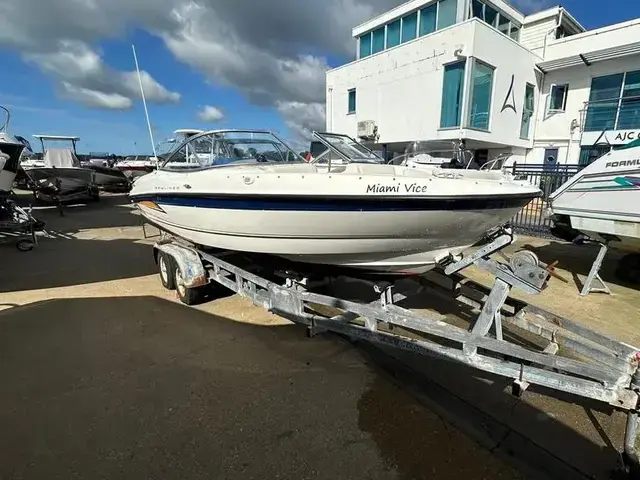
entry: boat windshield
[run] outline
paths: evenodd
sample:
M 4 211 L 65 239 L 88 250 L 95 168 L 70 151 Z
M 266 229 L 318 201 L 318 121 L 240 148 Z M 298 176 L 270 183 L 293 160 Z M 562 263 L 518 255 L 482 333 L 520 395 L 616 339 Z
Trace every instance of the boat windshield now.
M 372 151 L 349 136 L 345 135 L 330 133 L 324 133 L 314 132 L 314 136 L 320 140 L 323 144 L 348 162 L 361 163 L 384 163 L 384 160 Z
M 389 163 L 396 165 L 403 165 L 414 164 L 436 166 L 444 168 L 484 170 L 501 169 L 511 154 L 506 152 L 495 155 L 490 161 L 485 153 L 484 157 L 475 155 L 473 151 L 466 149 L 463 145 L 456 141 L 450 142 L 434 140 L 436 141 L 415 141 L 407 145 L 404 154 L 394 157 Z
M 297 154 L 281 140 L 272 133 L 267 131 L 229 131 L 207 132 L 191 137 L 175 149 L 168 156 L 160 168 L 168 170 L 200 169 L 240 163 L 244 164 L 259 163 L 303 163 L 304 159 Z

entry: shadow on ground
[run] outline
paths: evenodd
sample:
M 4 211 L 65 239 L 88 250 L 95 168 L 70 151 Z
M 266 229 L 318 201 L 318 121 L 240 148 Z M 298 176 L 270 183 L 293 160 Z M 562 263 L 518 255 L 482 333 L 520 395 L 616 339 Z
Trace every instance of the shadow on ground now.
M 0 436 L 0 478 L 308 478 L 391 479 L 412 480 L 442 478 L 496 479 L 519 478 L 519 474 L 488 451 L 523 454 L 529 463 L 559 479 L 583 477 L 557 459 L 568 446 L 582 459 L 582 467 L 599 479 L 601 469 L 590 468 L 610 461 L 613 453 L 592 443 L 553 418 L 503 394 L 501 385 L 470 376 L 468 369 L 409 355 L 401 362 L 364 343 L 355 348 L 335 336 L 326 335 L 307 340 L 301 327 L 291 326 L 269 328 L 237 323 L 154 297 L 49 300 L 0 312 L 0 374 L 4 381 L 0 398 L 0 429 L 7 434 Z M 486 406 L 502 412 L 507 420 L 537 429 L 537 440 L 552 453 L 558 444 L 564 447 L 550 456 L 535 455 L 540 448 L 481 412 Z M 446 411 L 464 431 L 481 432 L 490 440 L 482 448 L 449 422 Z M 408 364 L 427 368 L 439 383 L 429 379 Z
M 55 238 L 57 239 L 43 239 L 34 250 L 22 253 L 8 244 L 0 245 L 0 293 L 86 284 L 104 281 L 137 277 L 150 274 L 157 271 L 150 246 L 127 239 L 99 240 L 88 240 Z
M 32 213 L 35 218 L 46 222 L 46 229 L 60 232 L 71 233 L 81 229 L 135 226 L 140 225 L 140 220 L 131 204 L 127 194 L 101 194 L 100 201 L 77 201 L 67 204 L 63 210 L 65 215 L 61 216 L 56 206 L 41 202 L 34 202 L 32 194 L 20 191 L 16 195 L 16 201 L 23 206 L 34 206 Z
M 572 273 L 574 277 L 573 280 L 567 277 L 567 280 L 575 282 L 580 290 L 581 289 L 599 252 L 599 246 L 591 244 L 577 245 L 571 243 L 559 242 L 550 242 L 549 244 L 537 247 L 532 245 L 526 244 L 522 247 L 534 252 L 542 262 L 550 264 L 557 260 L 558 262 L 558 267 Z M 607 252 L 599 273 L 601 277 L 605 282 L 636 289 L 640 288 L 640 285 L 629 284 L 624 282 L 616 276 L 615 271 L 619 262 L 625 254 L 611 248 Z M 576 275 L 581 276 L 576 279 Z

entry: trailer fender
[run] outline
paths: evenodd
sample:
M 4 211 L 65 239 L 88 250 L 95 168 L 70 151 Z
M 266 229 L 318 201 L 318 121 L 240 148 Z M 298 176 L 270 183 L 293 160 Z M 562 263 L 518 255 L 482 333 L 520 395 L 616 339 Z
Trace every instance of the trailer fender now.
M 157 252 L 162 252 L 170 255 L 173 259 L 176 265 L 180 269 L 186 288 L 195 288 L 209 284 L 208 276 L 201 259 L 198 253 L 193 249 L 179 245 L 167 243 L 165 244 L 155 244 L 154 249 L 157 262 Z

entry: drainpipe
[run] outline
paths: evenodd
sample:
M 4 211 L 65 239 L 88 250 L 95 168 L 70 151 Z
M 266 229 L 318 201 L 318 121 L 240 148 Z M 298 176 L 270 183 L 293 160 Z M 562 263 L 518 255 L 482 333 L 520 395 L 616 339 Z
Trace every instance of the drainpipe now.
M 561 26 L 563 18 L 564 10 L 561 6 L 559 15 L 558 20 L 555 27 L 547 32 L 544 39 L 542 56 L 543 60 L 545 59 L 548 36 L 555 31 Z
M 543 61 L 545 59 L 546 53 L 547 42 L 549 35 L 555 31 L 561 26 L 564 12 L 564 8 L 560 7 L 560 11 L 557 23 L 556 24 L 553 29 L 549 30 L 545 35 L 544 39 L 542 57 Z M 541 71 L 542 76 L 540 88 L 538 98 L 536 110 L 536 116 L 539 116 L 540 112 L 540 108 L 543 96 L 542 92 L 543 92 L 546 80 L 546 74 Z M 535 134 L 536 136 L 538 121 L 534 122 L 532 138 L 535 145 Z M 542 120 L 544 120 L 544 111 L 543 113 Z
M 532 146 L 531 151 L 535 148 L 536 137 L 538 122 L 539 117 L 543 122 L 544 118 L 544 114 L 540 118 L 540 108 L 542 101 L 543 95 L 542 93 L 544 89 L 545 83 L 545 74 L 540 70 L 541 78 L 540 83 L 540 87 L 538 92 L 537 105 L 536 104 L 533 120 L 533 130 L 531 134 Z
M 564 165 L 568 165 L 568 161 L 570 149 L 572 144 L 572 137 L 574 128 L 573 127 L 573 119 L 570 123 L 569 130 L 569 134 L 567 148 Z
M 328 91 L 329 95 L 329 112 L 327 112 L 327 116 L 328 120 L 327 130 L 328 132 L 332 132 L 333 128 L 333 88 L 329 87 Z

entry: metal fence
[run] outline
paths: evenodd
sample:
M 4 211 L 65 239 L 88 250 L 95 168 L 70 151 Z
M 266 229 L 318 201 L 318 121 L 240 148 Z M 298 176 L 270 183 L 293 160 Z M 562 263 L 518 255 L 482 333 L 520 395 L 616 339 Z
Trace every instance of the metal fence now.
M 570 178 L 581 170 L 585 166 L 579 165 L 517 164 L 512 167 L 514 176 L 520 180 L 527 180 L 541 189 L 543 193 L 542 197 L 533 200 L 520 211 L 512 220 L 512 224 L 516 232 L 527 235 L 549 238 L 553 237 L 550 230 L 552 223 L 548 215 L 547 209 L 549 196 Z

